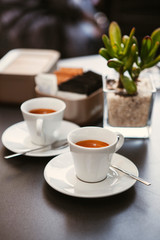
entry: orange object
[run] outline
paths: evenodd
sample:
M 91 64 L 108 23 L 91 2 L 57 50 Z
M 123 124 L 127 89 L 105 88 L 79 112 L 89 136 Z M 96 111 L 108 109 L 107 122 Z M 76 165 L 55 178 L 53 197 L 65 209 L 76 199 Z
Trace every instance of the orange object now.
M 58 70 L 54 71 L 54 73 L 57 77 L 57 81 L 58 85 L 70 79 L 75 76 L 83 74 L 83 69 L 81 68 L 63 68 L 65 67 L 61 68 Z

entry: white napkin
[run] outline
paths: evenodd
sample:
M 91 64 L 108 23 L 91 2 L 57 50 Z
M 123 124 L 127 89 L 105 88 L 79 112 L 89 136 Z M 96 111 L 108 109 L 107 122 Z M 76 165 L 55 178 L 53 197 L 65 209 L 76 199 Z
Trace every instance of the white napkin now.
M 36 75 L 35 80 L 35 82 L 37 86 L 39 91 L 42 93 L 50 95 L 56 95 L 58 90 L 57 83 L 57 78 L 55 74 L 48 74 L 43 73 Z

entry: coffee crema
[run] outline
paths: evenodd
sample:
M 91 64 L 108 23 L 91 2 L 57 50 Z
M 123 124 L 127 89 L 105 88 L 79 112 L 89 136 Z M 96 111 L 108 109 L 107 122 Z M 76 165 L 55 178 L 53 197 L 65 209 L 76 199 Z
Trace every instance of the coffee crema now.
M 109 144 L 105 142 L 97 140 L 81 140 L 83 141 L 79 141 L 74 144 L 84 147 L 93 148 L 99 148 L 109 146 Z
M 37 114 L 49 114 L 55 112 L 56 112 L 56 111 L 52 109 L 39 108 L 37 109 L 33 109 L 29 111 L 30 113 Z

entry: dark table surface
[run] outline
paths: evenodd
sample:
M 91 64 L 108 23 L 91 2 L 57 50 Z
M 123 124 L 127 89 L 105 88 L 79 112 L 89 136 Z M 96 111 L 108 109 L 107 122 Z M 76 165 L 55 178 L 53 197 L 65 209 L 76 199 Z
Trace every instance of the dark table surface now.
M 70 239 L 102 239 L 110 239 L 114 240 L 127 239 L 137 239 L 144 240 L 159 239 L 160 227 L 160 95 L 157 94 L 153 115 L 151 139 L 141 140 L 131 139 L 126 141 L 119 153 L 125 156 L 134 162 L 139 170 L 140 176 L 153 183 L 148 187 L 138 182 L 126 192 L 110 197 L 94 199 L 84 199 L 71 197 L 60 193 L 50 187 L 44 180 L 43 173 L 45 166 L 52 157 L 47 157 L 40 158 L 23 156 L 6 160 L 3 157 L 11 152 L 4 147 L 0 141 L 0 240 L 31 240 Z M 4 105 L 0 104 L 0 135 L 5 129 L 13 124 L 23 120 L 18 106 Z
M 105 239 L 116 240 L 150 240 L 154 239 L 156 240 L 160 238 L 160 94 L 158 93 L 156 97 L 156 101 L 153 112 L 152 125 L 152 132 L 149 139 L 131 139 L 126 140 L 122 149 L 118 152 L 128 158 L 135 163 L 139 170 L 140 176 L 152 183 L 149 187 L 138 182 L 131 188 L 123 193 L 108 197 L 93 199 L 76 198 L 62 194 L 51 188 L 45 181 L 43 173 L 45 167 L 52 157 L 45 157 L 41 158 L 22 156 L 7 160 L 3 157 L 11 152 L 4 147 L 0 140 L 0 240 L 69 240 L 73 239 L 82 240 L 101 240 Z M 23 120 L 18 105 L 12 105 L 0 104 L 0 136 L 10 126 L 18 122 Z

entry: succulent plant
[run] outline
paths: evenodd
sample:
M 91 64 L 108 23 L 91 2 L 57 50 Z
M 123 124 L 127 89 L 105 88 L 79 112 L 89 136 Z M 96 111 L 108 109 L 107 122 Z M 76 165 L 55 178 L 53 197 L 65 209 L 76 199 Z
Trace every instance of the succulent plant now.
M 157 54 L 160 43 L 160 28 L 158 28 L 152 32 L 151 36 L 146 36 L 142 39 L 141 48 L 139 51 L 138 43 L 136 37 L 134 36 L 135 32 L 135 28 L 133 27 L 130 32 L 129 36 L 127 35 L 122 36 L 121 29 L 116 21 L 111 22 L 109 27 L 108 36 L 105 33 L 102 37 L 103 42 L 105 46 L 99 50 L 99 54 L 107 60 L 107 64 L 110 68 L 114 68 L 119 74 L 119 80 L 118 87 L 125 88 L 127 93 L 130 95 L 137 94 L 137 82 L 140 72 L 145 69 L 153 66 L 157 64 L 160 60 L 160 55 Z

